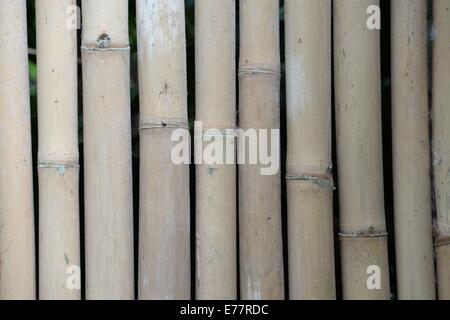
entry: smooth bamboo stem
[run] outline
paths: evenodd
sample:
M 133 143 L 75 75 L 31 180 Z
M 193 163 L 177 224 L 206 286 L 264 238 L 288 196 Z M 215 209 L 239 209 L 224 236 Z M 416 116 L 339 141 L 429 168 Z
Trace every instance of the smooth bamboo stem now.
M 236 230 L 236 166 L 232 164 L 221 164 L 209 165 L 205 163 L 196 165 L 196 287 L 197 299 L 236 299 L 237 295 Z M 195 4 L 196 20 L 196 119 L 202 122 L 203 131 L 213 128 L 221 130 L 235 128 L 236 93 L 235 56 L 235 0 L 196 0 Z M 201 132 L 196 134 L 195 143 L 202 143 L 205 148 L 209 144 Z M 230 136 L 225 134 L 216 137 L 234 143 L 235 139 L 234 135 Z
M 435 287 L 432 230 L 429 144 L 428 74 L 427 69 L 427 0 L 392 0 L 391 5 L 392 35 L 392 55 L 391 59 L 392 67 L 392 111 L 393 145 L 394 201 L 398 299 L 435 299 Z
M 245 300 L 258 299 L 284 299 L 284 286 L 282 245 L 280 179 L 279 170 L 275 175 L 265 176 L 261 175 L 261 165 L 252 165 L 247 164 L 239 166 L 239 201 L 240 267 L 241 298 Z M 252 129 L 280 129 L 280 77 L 279 0 L 240 0 L 240 52 L 239 75 L 239 125 L 243 130 Z
M 331 144 L 331 9 L 331 0 L 286 0 L 285 5 L 286 46 L 287 120 L 288 133 L 287 180 L 289 275 L 289 285 L 290 299 L 296 300 L 315 299 L 336 299 L 333 222 L 333 188 Z
M 339 187 L 340 205 L 340 228 L 343 292 L 344 299 L 390 299 L 387 241 L 384 206 L 382 156 L 381 111 L 380 30 L 370 30 L 367 26 L 367 8 L 371 5 L 380 5 L 378 0 L 340 0 L 334 2 L 335 34 L 335 58 L 336 114 Z M 371 268 L 381 272 L 374 275 L 380 281 L 380 287 L 368 285 Z
M 81 291 L 68 286 L 68 269 L 72 266 L 80 267 L 79 204 L 79 172 L 77 102 L 77 36 L 76 29 L 67 28 L 67 8 L 76 4 L 76 0 L 38 0 L 36 4 L 37 38 L 38 96 L 39 143 L 38 161 L 39 185 L 39 299 L 80 299 Z
M 13 1 L 7 0 L 0 0 L 0 132 L 0 300 L 21 299 L 36 299 L 34 219 L 33 196 L 30 110 L 27 44 L 27 24 L 26 1 L 22 0 Z
M 435 0 L 433 17 L 436 37 L 433 44 L 433 147 L 434 184 L 436 199 L 437 220 L 436 231 L 436 242 L 438 295 L 439 299 L 444 300 L 450 300 L 450 205 L 449 201 L 450 189 L 450 145 L 447 138 L 450 137 L 450 91 L 447 86 L 450 81 L 450 54 L 448 41 L 450 38 L 450 2 L 446 0 Z
M 140 161 L 141 165 L 140 192 L 139 270 L 139 299 L 190 299 L 190 225 L 189 184 L 189 164 L 177 165 L 172 162 L 171 151 L 176 143 L 171 141 L 172 133 L 180 129 L 188 130 L 187 107 L 186 54 L 184 0 L 137 0 L 137 19 L 140 97 Z
M 128 0 L 83 0 L 83 38 L 82 55 L 83 69 L 84 121 L 85 211 L 86 257 L 86 299 L 130 299 L 134 298 L 132 178 L 131 155 L 130 82 L 128 27 Z

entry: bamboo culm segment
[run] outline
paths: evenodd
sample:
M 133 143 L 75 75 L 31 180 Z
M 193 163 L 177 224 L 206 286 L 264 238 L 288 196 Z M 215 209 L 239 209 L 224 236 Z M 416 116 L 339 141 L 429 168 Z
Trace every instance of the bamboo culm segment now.
M 68 275 L 67 271 L 72 266 L 80 267 L 79 190 L 78 120 L 77 105 L 77 38 L 76 29 L 67 28 L 67 8 L 77 4 L 74 0 L 41 0 L 36 2 L 37 40 L 38 96 L 39 143 L 38 160 L 39 186 L 39 298 L 49 300 L 81 299 L 81 291 L 67 286 Z
M 437 260 L 437 268 L 438 298 L 442 300 L 450 300 L 450 205 L 448 195 L 450 191 L 450 147 L 448 141 L 450 134 L 450 92 L 447 85 L 450 81 L 450 53 L 448 47 L 448 40 L 450 37 L 450 2 L 443 0 L 435 0 L 433 17 L 436 37 L 433 46 L 433 119 L 433 149 L 434 183 L 436 199 L 437 220 L 436 227 L 436 241 L 435 241 Z
M 393 154 L 395 233 L 398 294 L 399 299 L 435 299 L 435 288 L 431 206 L 429 126 L 427 56 L 427 0 L 398 1 L 391 1 L 392 41 L 392 106 Z
M 189 166 L 185 164 L 181 165 L 174 164 L 171 159 L 171 151 L 176 143 L 171 141 L 172 134 L 176 129 L 188 129 L 187 106 L 186 52 L 184 0 L 137 0 L 137 19 L 140 97 L 140 205 L 139 256 L 139 299 L 190 299 L 190 244 Z
M 86 299 L 134 299 L 133 244 L 133 224 L 131 146 L 130 91 L 130 55 L 128 39 L 128 0 L 83 0 L 83 36 L 82 45 L 84 113 L 83 117 L 84 131 L 85 203 L 86 269 Z
M 382 156 L 381 113 L 380 30 L 368 30 L 366 9 L 371 5 L 380 5 L 378 0 L 341 0 L 334 2 L 335 62 L 336 112 L 338 170 L 340 205 L 341 251 L 343 291 L 344 299 L 390 299 L 387 241 L 384 207 Z M 372 266 L 378 268 L 380 280 L 379 288 L 372 288 L 368 286 L 369 271 Z
M 35 299 L 36 295 L 34 219 L 32 169 L 31 136 L 27 42 L 27 24 L 26 1 L 22 0 L 11 1 L 7 0 L 0 0 L 0 105 L 0 300 Z
M 333 221 L 333 178 L 330 171 L 332 166 L 331 141 L 331 9 L 331 0 L 287 0 L 285 4 L 286 44 L 287 117 L 288 136 L 287 179 L 288 222 L 289 282 L 290 300 L 321 299 L 336 299 Z
M 198 164 L 196 168 L 196 287 L 197 299 L 203 300 L 210 299 L 229 299 L 233 300 L 237 298 L 237 267 L 236 257 L 237 253 L 236 234 L 236 165 L 216 165 Z M 204 131 L 210 128 L 223 129 L 235 129 L 236 96 L 235 51 L 235 35 L 236 29 L 235 0 L 220 1 L 202 0 L 195 1 L 196 27 L 195 45 L 196 49 L 196 121 L 201 121 Z M 195 136 L 195 144 L 201 142 L 203 138 L 203 131 Z M 224 135 L 223 139 L 235 144 L 235 137 Z M 204 148 L 208 145 L 205 141 Z
M 261 299 L 266 300 L 284 299 L 283 249 L 282 245 L 280 172 L 270 176 L 261 176 L 261 165 L 247 165 L 239 165 L 239 220 L 240 252 L 240 269 L 241 297 L 245 300 Z M 240 0 L 240 48 L 239 71 L 239 125 L 243 130 L 252 129 L 280 129 L 280 81 L 279 0 Z

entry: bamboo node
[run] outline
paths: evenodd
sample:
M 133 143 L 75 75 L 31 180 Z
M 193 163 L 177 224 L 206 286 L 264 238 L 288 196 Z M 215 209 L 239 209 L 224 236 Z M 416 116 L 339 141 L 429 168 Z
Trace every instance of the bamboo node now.
M 388 233 L 385 231 L 379 231 L 372 227 L 368 228 L 369 229 L 350 233 L 339 233 L 339 237 L 342 238 L 380 238 L 387 237 Z
M 162 128 L 174 128 L 189 129 L 189 126 L 187 121 L 183 119 L 152 119 L 154 120 L 149 120 L 141 121 L 139 127 L 139 131 L 148 130 Z
M 277 77 L 281 77 L 281 69 L 279 65 L 254 64 L 242 64 L 239 66 L 238 75 L 240 77 L 248 76 L 265 75 L 272 75 Z
M 440 228 L 437 226 L 435 226 L 433 231 L 434 231 L 435 242 L 434 245 L 436 248 L 439 247 L 443 246 L 450 245 L 450 231 L 445 231 Z
M 319 177 L 304 175 L 296 175 L 286 174 L 286 180 L 295 181 L 307 181 L 311 182 L 324 189 L 330 189 L 335 190 L 335 186 L 334 181 L 331 175 L 328 177 Z

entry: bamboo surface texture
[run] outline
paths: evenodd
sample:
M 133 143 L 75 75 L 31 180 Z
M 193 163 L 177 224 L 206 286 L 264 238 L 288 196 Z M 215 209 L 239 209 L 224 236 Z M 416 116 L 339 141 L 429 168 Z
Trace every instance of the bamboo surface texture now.
M 39 183 L 39 298 L 47 300 L 62 299 L 80 299 L 81 291 L 67 285 L 68 271 L 72 265 L 80 268 L 79 181 L 78 130 L 77 95 L 77 29 L 67 27 L 67 8 L 76 4 L 74 0 L 38 0 L 36 4 L 37 38 L 38 98 L 39 142 L 38 161 Z
M 379 0 L 343 0 L 334 2 L 334 20 L 336 111 L 337 149 L 340 208 L 340 242 L 342 266 L 343 299 L 390 299 L 387 238 L 384 209 L 382 151 L 381 126 L 381 107 L 380 36 L 379 30 L 369 30 L 366 23 L 367 17 L 366 10 L 371 5 L 379 5 Z M 376 288 L 368 287 L 368 271 L 373 266 L 379 270 L 380 286 Z
M 446 0 L 434 0 L 434 19 L 435 37 L 433 47 L 433 127 L 433 149 L 434 183 L 436 199 L 437 218 L 435 243 L 437 259 L 437 272 L 438 294 L 439 299 L 444 300 L 450 300 L 450 196 L 450 145 L 448 140 L 450 136 L 450 91 L 447 86 L 450 81 L 450 48 L 448 44 L 448 39 L 450 39 L 450 2 Z
M 395 233 L 398 297 L 402 299 L 435 299 L 435 289 L 431 205 L 429 123 L 428 95 L 427 48 L 427 0 L 416 0 L 406 1 L 396 0 L 391 2 L 391 12 L 392 28 L 391 32 L 392 50 L 391 62 L 392 66 L 392 116 L 394 195 Z
M 140 176 L 139 285 L 139 299 L 190 299 L 190 243 L 189 168 L 187 164 L 178 165 L 171 161 L 171 152 L 176 142 L 171 141 L 172 133 L 180 129 L 188 130 L 187 107 L 186 52 L 184 5 L 184 0 L 153 0 L 149 1 L 139 0 L 137 4 L 137 22 L 139 54 L 140 96 L 140 160 L 141 165 Z
M 239 241 L 241 298 L 245 300 L 261 299 L 265 300 L 284 299 L 284 281 L 282 248 L 280 171 L 272 175 L 262 175 L 261 163 L 256 165 L 247 163 L 239 166 Z M 271 129 L 280 129 L 280 62 L 279 39 L 279 0 L 240 0 L 240 47 L 239 70 L 239 127 L 244 130 L 253 129 L 269 129 L 268 134 L 272 136 Z M 247 144 L 247 149 L 242 148 L 248 154 L 250 148 Z
M 83 116 L 84 134 L 85 210 L 86 272 L 86 299 L 134 299 L 133 226 L 130 101 L 130 52 L 128 36 L 128 0 L 83 0 L 83 27 L 82 50 L 84 112 Z
M 35 252 L 32 166 L 30 109 L 27 46 L 27 23 L 26 0 L 13 1 L 7 0 L 0 0 L 0 171 L 0 300 L 34 299 L 36 295 Z
M 236 164 L 211 164 L 204 163 L 196 165 L 196 297 L 201 300 L 210 299 L 237 299 L 237 270 L 236 217 Z M 218 130 L 211 138 L 212 134 L 204 135 L 205 132 L 195 132 L 194 144 L 202 144 L 204 149 L 214 139 L 221 139 L 231 144 L 235 144 L 235 136 L 226 134 L 225 129 L 235 129 L 236 123 L 235 119 L 236 103 L 235 45 L 236 21 L 235 8 L 236 4 L 234 0 L 224 1 L 196 0 L 195 5 L 196 18 L 195 23 L 196 37 L 195 41 L 196 55 L 196 120 L 202 122 L 203 131 L 214 128 Z
M 331 18 L 332 3 L 328 0 L 287 0 L 285 4 L 286 44 L 287 120 L 287 137 L 288 149 L 286 173 L 288 218 L 289 283 L 290 299 L 336 299 L 333 221 L 333 188 L 331 142 Z

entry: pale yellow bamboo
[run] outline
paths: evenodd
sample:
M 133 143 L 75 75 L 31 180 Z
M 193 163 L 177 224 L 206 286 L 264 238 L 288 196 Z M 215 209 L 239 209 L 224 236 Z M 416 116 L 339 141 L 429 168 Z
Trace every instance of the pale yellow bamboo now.
M 289 285 L 290 299 L 336 299 L 333 223 L 333 185 L 331 151 L 331 9 L 331 0 L 286 0 L 285 5 L 286 48 L 287 125 L 288 129 L 287 183 L 289 274 Z
M 205 163 L 196 165 L 196 289 L 197 299 L 236 299 L 237 295 L 236 246 L 236 166 L 232 164 L 217 164 L 209 165 Z M 234 143 L 235 139 L 234 135 L 226 135 L 222 130 L 235 128 L 236 93 L 235 52 L 235 0 L 196 0 L 195 4 L 196 20 L 196 119 L 201 122 L 204 131 L 213 128 L 219 129 L 222 134 L 217 134 L 216 139 L 221 139 Z M 203 132 L 198 132 L 195 141 L 196 145 L 201 144 L 208 145 L 207 138 L 203 136 Z
M 25 0 L 0 0 L 0 150 L 0 300 L 13 299 L 36 299 L 34 218 L 33 199 L 30 110 L 27 45 L 27 17 Z
M 140 169 L 139 270 L 139 299 L 190 299 L 190 241 L 189 168 L 188 164 L 175 164 L 171 158 L 172 150 L 178 141 L 171 141 L 172 133 L 180 129 L 188 130 L 187 101 L 185 19 L 184 0 L 137 0 L 137 22 L 140 98 Z
M 245 300 L 256 299 L 284 299 L 284 292 L 281 216 L 280 172 L 265 176 L 261 172 L 261 165 L 244 164 L 239 166 L 239 208 L 240 270 L 241 298 Z M 240 51 L 239 74 L 239 125 L 242 130 L 255 129 L 280 129 L 280 65 L 279 20 L 279 0 L 240 0 Z M 248 144 L 244 152 L 248 153 L 251 148 Z
M 78 142 L 77 103 L 77 30 L 67 24 L 67 9 L 77 4 L 75 0 L 37 0 L 36 5 L 38 92 L 39 148 L 38 157 L 39 191 L 39 299 L 80 299 L 80 290 L 68 285 L 68 270 L 73 266 L 80 267 L 79 207 L 79 165 Z
M 133 220 L 131 151 L 130 97 L 128 23 L 128 0 L 83 0 L 83 44 L 82 48 L 84 113 L 83 118 L 84 131 L 85 203 L 86 269 L 86 299 L 132 299 L 134 295 L 133 256 Z
M 436 199 L 437 220 L 436 231 L 437 274 L 438 290 L 438 297 L 442 300 L 450 300 L 450 205 L 449 201 L 450 189 L 450 146 L 448 139 L 450 136 L 450 91 L 447 86 L 450 81 L 450 53 L 448 40 L 450 39 L 450 2 L 446 0 L 435 0 L 433 17 L 434 21 L 434 30 L 436 38 L 433 43 L 433 82 L 433 150 L 434 184 Z
M 379 0 L 340 0 L 334 2 L 335 36 L 335 58 L 336 117 L 340 208 L 340 227 L 343 293 L 344 299 L 389 299 L 389 272 L 384 205 L 383 182 L 381 121 L 381 103 L 380 34 L 379 30 L 370 30 L 367 26 L 367 8 L 371 5 L 379 5 Z M 371 275 L 374 282 L 368 285 Z M 373 275 L 371 270 L 376 270 Z
M 427 0 L 392 0 L 391 5 L 392 34 L 391 38 L 392 62 L 392 112 L 393 146 L 394 202 L 398 297 L 402 299 L 435 299 L 435 285 L 433 252 L 430 179 L 428 87 L 427 62 Z

